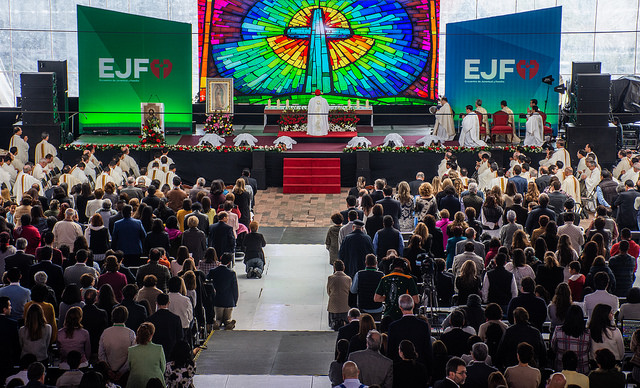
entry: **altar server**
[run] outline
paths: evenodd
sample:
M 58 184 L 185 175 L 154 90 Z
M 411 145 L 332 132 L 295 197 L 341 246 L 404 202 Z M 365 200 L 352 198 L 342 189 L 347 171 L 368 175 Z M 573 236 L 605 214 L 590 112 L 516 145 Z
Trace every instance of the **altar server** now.
M 460 146 L 465 147 L 483 147 L 488 145 L 485 142 L 479 139 L 479 119 L 477 115 L 473 110 L 473 106 L 467 104 L 466 109 L 467 113 L 463 120 L 462 125 L 459 141 Z
M 329 122 L 328 118 L 329 112 L 329 105 L 326 99 L 321 96 L 322 93 L 319 89 L 315 91 L 315 97 L 311 98 L 308 105 L 307 134 L 313 136 L 324 136 L 328 134 L 329 128 Z

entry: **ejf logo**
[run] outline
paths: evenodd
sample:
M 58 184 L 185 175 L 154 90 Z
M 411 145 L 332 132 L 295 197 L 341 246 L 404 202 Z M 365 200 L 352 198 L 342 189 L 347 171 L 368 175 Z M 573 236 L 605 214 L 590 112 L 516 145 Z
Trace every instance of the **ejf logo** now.
M 514 64 L 519 76 L 524 79 L 532 79 L 537 73 L 539 69 L 539 63 L 535 60 L 521 60 L 517 62 L 513 59 L 492 59 L 489 73 L 485 71 L 480 71 L 481 59 L 466 59 L 465 61 L 464 76 L 465 80 L 496 80 L 494 79 L 505 80 L 507 73 L 514 73 Z
M 115 63 L 115 58 L 99 58 L 99 78 L 104 79 L 112 79 L 116 78 L 123 79 L 140 79 L 141 73 L 148 72 L 150 68 L 152 73 L 159 79 L 164 79 L 168 77 L 172 70 L 173 65 L 171 61 L 165 58 L 162 62 L 158 59 L 155 59 L 150 63 L 149 59 L 143 58 L 126 58 L 125 61 L 124 71 L 114 69 Z

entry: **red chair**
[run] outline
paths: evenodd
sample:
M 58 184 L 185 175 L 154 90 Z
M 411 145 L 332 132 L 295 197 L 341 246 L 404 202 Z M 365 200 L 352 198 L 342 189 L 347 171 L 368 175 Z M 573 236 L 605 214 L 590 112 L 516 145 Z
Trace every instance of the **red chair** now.
M 543 122 L 543 129 L 544 127 L 543 133 L 543 137 L 546 141 L 547 136 L 550 140 L 553 135 L 553 130 L 549 123 L 547 121 L 547 114 L 541 111 L 538 111 L 541 116 L 542 116 Z
M 513 128 L 508 124 L 509 118 L 507 113 L 501 110 L 493 113 L 493 124 L 490 131 L 491 135 L 491 143 L 495 145 L 495 137 L 498 135 L 504 135 L 507 140 L 507 143 L 511 144 L 513 140 Z

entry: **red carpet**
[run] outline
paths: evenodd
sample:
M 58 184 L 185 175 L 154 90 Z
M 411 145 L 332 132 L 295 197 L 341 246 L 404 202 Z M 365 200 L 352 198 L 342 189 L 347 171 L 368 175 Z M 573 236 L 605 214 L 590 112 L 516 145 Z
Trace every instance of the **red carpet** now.
M 341 190 L 340 183 L 340 158 L 284 158 L 283 163 L 283 194 L 339 194 Z
M 305 132 L 297 131 L 279 131 L 277 136 L 287 136 L 293 138 L 311 138 L 315 139 L 328 138 L 351 138 L 356 137 L 357 133 L 355 131 L 343 132 L 330 132 L 324 136 L 315 136 L 309 135 Z

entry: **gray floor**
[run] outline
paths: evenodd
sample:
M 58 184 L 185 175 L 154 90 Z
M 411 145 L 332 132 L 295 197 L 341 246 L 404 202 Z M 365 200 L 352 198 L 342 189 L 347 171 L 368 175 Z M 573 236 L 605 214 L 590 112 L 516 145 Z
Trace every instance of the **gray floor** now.
M 201 353 L 197 362 L 198 369 L 213 374 L 246 375 L 326 375 L 330 364 L 333 359 L 336 334 L 332 332 L 272 331 L 236 331 L 230 332 L 216 331 L 208 343 L 208 349 Z
M 270 244 L 324 244 L 327 231 L 327 227 L 275 227 L 261 226 L 260 231 L 264 236 L 266 241 Z

